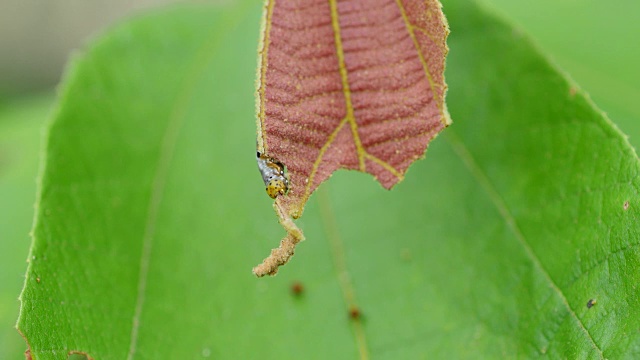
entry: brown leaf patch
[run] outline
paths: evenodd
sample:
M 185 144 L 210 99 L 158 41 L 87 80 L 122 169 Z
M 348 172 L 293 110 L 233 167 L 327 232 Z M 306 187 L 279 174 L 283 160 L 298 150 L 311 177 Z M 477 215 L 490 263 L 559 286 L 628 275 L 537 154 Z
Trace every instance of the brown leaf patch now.
M 392 0 L 266 0 L 259 56 L 257 99 L 258 152 L 283 163 L 289 174 L 288 193 L 277 198 L 275 208 L 288 234 L 282 244 L 294 245 L 304 237 L 291 219 L 301 217 L 306 202 L 315 189 L 335 171 L 342 168 L 371 173 L 387 190 L 402 180 L 411 163 L 423 155 L 430 141 L 451 122 L 445 104 L 444 64 L 447 51 L 446 40 L 449 30 L 438 0 Z M 269 258 L 253 271 L 259 276 L 273 273 L 294 253 L 292 249 L 281 253 L 278 261 Z

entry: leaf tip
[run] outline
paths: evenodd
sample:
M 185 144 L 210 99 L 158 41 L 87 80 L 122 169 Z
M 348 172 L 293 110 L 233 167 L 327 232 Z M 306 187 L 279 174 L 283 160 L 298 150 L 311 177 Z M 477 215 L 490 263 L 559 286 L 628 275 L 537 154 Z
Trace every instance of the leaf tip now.
M 280 266 L 285 265 L 294 254 L 296 245 L 305 239 L 303 233 L 295 224 L 289 214 L 288 208 L 282 203 L 282 197 L 278 196 L 273 206 L 279 218 L 280 223 L 287 232 L 287 235 L 282 239 L 278 248 L 273 249 L 268 257 L 264 259 L 262 263 L 252 269 L 253 274 L 259 277 L 263 277 L 267 275 L 272 276 L 276 275 Z

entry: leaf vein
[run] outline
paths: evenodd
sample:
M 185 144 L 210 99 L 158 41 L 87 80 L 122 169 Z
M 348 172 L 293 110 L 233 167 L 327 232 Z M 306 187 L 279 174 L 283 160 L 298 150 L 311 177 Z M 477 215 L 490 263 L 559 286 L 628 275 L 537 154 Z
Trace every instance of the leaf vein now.
M 339 64 L 339 68 L 347 111 L 345 118 L 349 123 L 352 133 L 353 138 L 355 143 L 358 156 L 360 171 L 365 172 L 366 170 L 364 160 L 364 150 L 359 136 L 356 122 L 354 116 L 354 111 L 351 99 L 350 85 L 348 79 L 343 47 L 340 26 L 338 18 L 337 0 L 329 0 L 331 11 L 331 17 L 334 34 L 336 50 Z
M 603 351 L 599 347 L 590 333 L 569 303 L 567 298 L 544 267 L 542 263 L 527 241 L 506 204 L 488 177 L 473 157 L 460 138 L 453 131 L 448 131 L 445 136 L 455 152 L 471 174 L 475 178 L 486 193 L 500 215 L 504 220 L 534 265 L 544 277 L 549 285 L 560 299 L 568 312 L 577 324 L 580 330 L 591 344 L 593 349 L 597 352 L 600 359 L 604 359 Z
M 429 70 L 428 65 L 421 50 L 420 45 L 415 34 L 414 29 L 419 28 L 410 22 L 403 4 L 401 0 L 396 0 L 396 2 L 400 11 L 408 32 L 413 42 L 418 55 L 420 61 L 423 66 L 426 77 L 430 85 L 431 89 L 433 93 L 433 97 L 440 113 L 442 121 L 446 123 L 448 117 L 445 116 L 445 112 L 443 106 L 444 102 L 440 102 L 438 98 L 437 87 Z
M 243 18 L 242 14 L 246 14 L 250 7 L 240 7 L 238 16 L 228 16 L 231 20 L 221 23 L 212 29 L 209 37 L 210 41 L 204 43 L 202 47 L 197 51 L 189 71 L 182 82 L 169 117 L 166 129 L 160 144 L 160 151 L 156 168 L 151 185 L 151 193 L 147 207 L 147 217 L 145 221 L 140 262 L 136 300 L 132 322 L 132 328 L 127 356 L 127 360 L 132 360 L 136 352 L 138 340 L 142 310 L 145 302 L 146 288 L 150 265 L 153 243 L 161 204 L 172 158 L 175 150 L 180 131 L 186 119 L 186 114 L 189 103 L 201 74 L 206 68 L 211 59 L 216 53 L 215 49 L 220 45 L 221 38 L 213 35 L 220 32 L 220 28 L 228 28 L 230 21 L 235 22 Z
M 334 213 L 331 207 L 328 191 L 320 192 L 319 202 L 321 218 L 327 233 L 327 236 L 330 247 L 336 273 L 345 303 L 350 310 L 354 309 L 358 309 L 354 288 L 348 271 L 343 242 L 339 233 L 338 227 Z M 361 318 L 354 318 L 352 321 L 357 344 L 361 359 L 365 360 L 369 359 L 367 343 Z

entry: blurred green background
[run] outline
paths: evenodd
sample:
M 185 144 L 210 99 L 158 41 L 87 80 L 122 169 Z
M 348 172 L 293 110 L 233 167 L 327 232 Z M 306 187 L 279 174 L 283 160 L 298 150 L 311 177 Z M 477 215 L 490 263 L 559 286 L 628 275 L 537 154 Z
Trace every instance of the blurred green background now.
M 153 6 L 163 5 L 176 0 L 92 1 L 75 0 L 46 2 L 27 0 L 0 0 L 0 140 L 0 276 L 0 358 L 21 358 L 25 347 L 24 342 L 13 328 L 19 305 L 17 299 L 23 280 L 29 243 L 29 231 L 31 226 L 42 124 L 47 117 L 54 100 L 54 87 L 61 77 L 68 56 L 111 23 Z M 628 135 L 633 146 L 640 146 L 640 70 L 640 47 L 636 38 L 640 33 L 640 23 L 636 20 L 640 11 L 640 2 L 627 0 L 605 2 L 592 0 L 482 0 L 486 6 L 494 9 L 533 37 L 543 51 L 562 69 L 590 94 L 595 103 Z
M 631 0 L 598 1 L 590 0 L 547 0 L 529 1 L 507 0 L 485 0 L 484 3 L 493 8 L 527 32 L 553 61 L 590 94 L 593 100 L 630 138 L 631 143 L 637 148 L 640 143 L 640 127 L 637 122 L 640 117 L 640 49 L 637 38 L 640 34 L 640 24 L 637 20 L 640 13 L 640 2 Z

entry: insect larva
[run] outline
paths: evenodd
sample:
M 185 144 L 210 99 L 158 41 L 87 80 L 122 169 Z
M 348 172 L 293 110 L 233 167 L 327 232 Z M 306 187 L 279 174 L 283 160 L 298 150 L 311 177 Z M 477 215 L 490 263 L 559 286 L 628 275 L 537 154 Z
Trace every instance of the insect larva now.
M 288 192 L 289 182 L 285 173 L 284 165 L 280 162 L 257 151 L 257 157 L 258 167 L 266 187 L 266 191 L 269 196 L 274 199 L 279 195 L 284 195 Z

